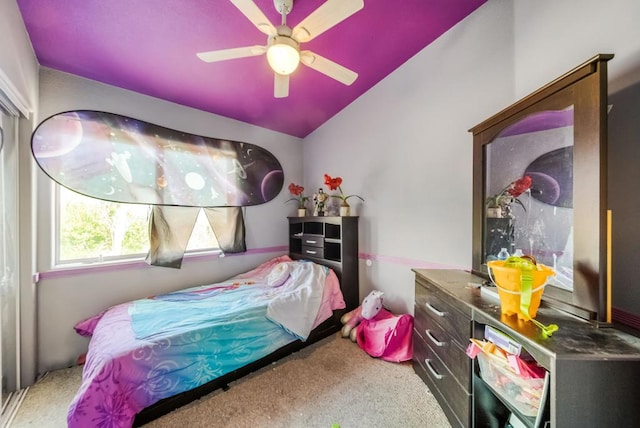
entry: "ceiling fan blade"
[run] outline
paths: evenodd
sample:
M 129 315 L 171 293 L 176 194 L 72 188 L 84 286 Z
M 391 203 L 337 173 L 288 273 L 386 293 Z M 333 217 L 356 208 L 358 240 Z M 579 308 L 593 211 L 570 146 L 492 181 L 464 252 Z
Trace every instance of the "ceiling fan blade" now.
M 230 0 L 232 4 L 242 12 L 258 29 L 260 31 L 270 36 L 277 35 L 277 30 L 264 14 L 252 0 Z
M 289 91 L 289 75 L 282 75 L 274 72 L 275 79 L 274 80 L 274 98 L 283 98 L 288 97 Z
M 364 7 L 364 0 L 328 0 L 292 29 L 292 37 L 301 43 L 309 41 L 350 16 Z
M 226 60 L 260 55 L 266 53 L 266 47 L 258 45 L 243 47 L 197 53 L 198 58 L 205 62 L 216 62 Z
M 332 61 L 318 55 L 310 51 L 301 51 L 301 62 L 307 66 L 336 80 L 348 86 L 352 84 L 357 79 L 358 74 Z

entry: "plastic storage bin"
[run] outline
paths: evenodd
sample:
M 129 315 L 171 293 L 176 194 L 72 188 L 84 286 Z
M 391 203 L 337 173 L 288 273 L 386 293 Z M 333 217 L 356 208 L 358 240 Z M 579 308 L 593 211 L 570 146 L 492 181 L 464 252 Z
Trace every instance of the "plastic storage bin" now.
M 480 369 L 480 376 L 505 402 L 515 408 L 522 414 L 529 417 L 536 417 L 538 413 L 544 390 L 544 378 L 525 379 L 516 373 L 507 365 L 500 360 L 484 353 L 479 353 L 477 357 Z

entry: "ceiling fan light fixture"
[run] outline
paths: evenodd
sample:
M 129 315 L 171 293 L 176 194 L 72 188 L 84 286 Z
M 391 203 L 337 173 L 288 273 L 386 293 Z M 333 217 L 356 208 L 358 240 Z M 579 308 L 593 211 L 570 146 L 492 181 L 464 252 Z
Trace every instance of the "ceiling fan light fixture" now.
M 270 67 L 277 73 L 283 75 L 288 75 L 294 72 L 297 68 L 300 62 L 300 54 L 298 44 L 296 41 L 288 37 L 278 36 L 272 37 L 272 39 L 267 49 L 266 55 Z

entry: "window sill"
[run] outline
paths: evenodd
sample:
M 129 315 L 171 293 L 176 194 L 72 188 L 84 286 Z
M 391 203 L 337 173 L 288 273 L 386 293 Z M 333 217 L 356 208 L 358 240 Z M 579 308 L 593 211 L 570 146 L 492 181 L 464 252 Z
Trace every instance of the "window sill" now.
M 50 270 L 36 274 L 34 283 L 42 279 L 49 279 L 106 272 L 127 270 L 134 269 L 144 269 L 154 267 L 147 264 L 143 257 L 134 259 L 103 261 L 103 262 L 64 264 L 58 265 Z M 186 253 L 182 261 L 187 263 L 197 261 L 214 258 L 218 258 L 226 256 L 219 250 L 207 251 Z
M 138 259 L 131 259 L 89 264 L 65 265 L 60 265 L 48 271 L 34 274 L 34 281 L 36 283 L 41 279 L 46 279 L 61 278 L 78 275 L 94 274 L 94 273 L 118 271 L 130 269 L 143 269 L 156 267 L 147 264 L 142 257 Z M 220 250 L 185 253 L 183 261 L 187 263 L 215 258 L 221 258 L 231 256 L 241 256 L 274 253 L 288 253 L 288 246 L 274 246 L 251 249 L 247 249 L 247 252 L 226 255 Z

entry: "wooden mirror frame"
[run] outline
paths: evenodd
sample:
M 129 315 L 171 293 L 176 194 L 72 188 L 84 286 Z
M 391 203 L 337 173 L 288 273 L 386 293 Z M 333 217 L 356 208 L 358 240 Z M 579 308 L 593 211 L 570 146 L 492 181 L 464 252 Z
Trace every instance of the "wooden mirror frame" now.
M 473 209 L 472 272 L 488 279 L 487 267 L 484 263 L 484 251 L 486 212 L 485 206 L 486 172 L 485 145 L 491 142 L 506 128 L 529 115 L 540 111 L 557 109 L 574 105 L 573 188 L 573 252 L 573 292 L 550 286 L 545 287 L 542 299 L 545 303 L 583 318 L 599 322 L 611 322 L 611 296 L 608 241 L 610 234 L 607 207 L 607 63 L 614 56 L 609 54 L 599 54 L 519 101 L 470 129 L 473 134 Z

